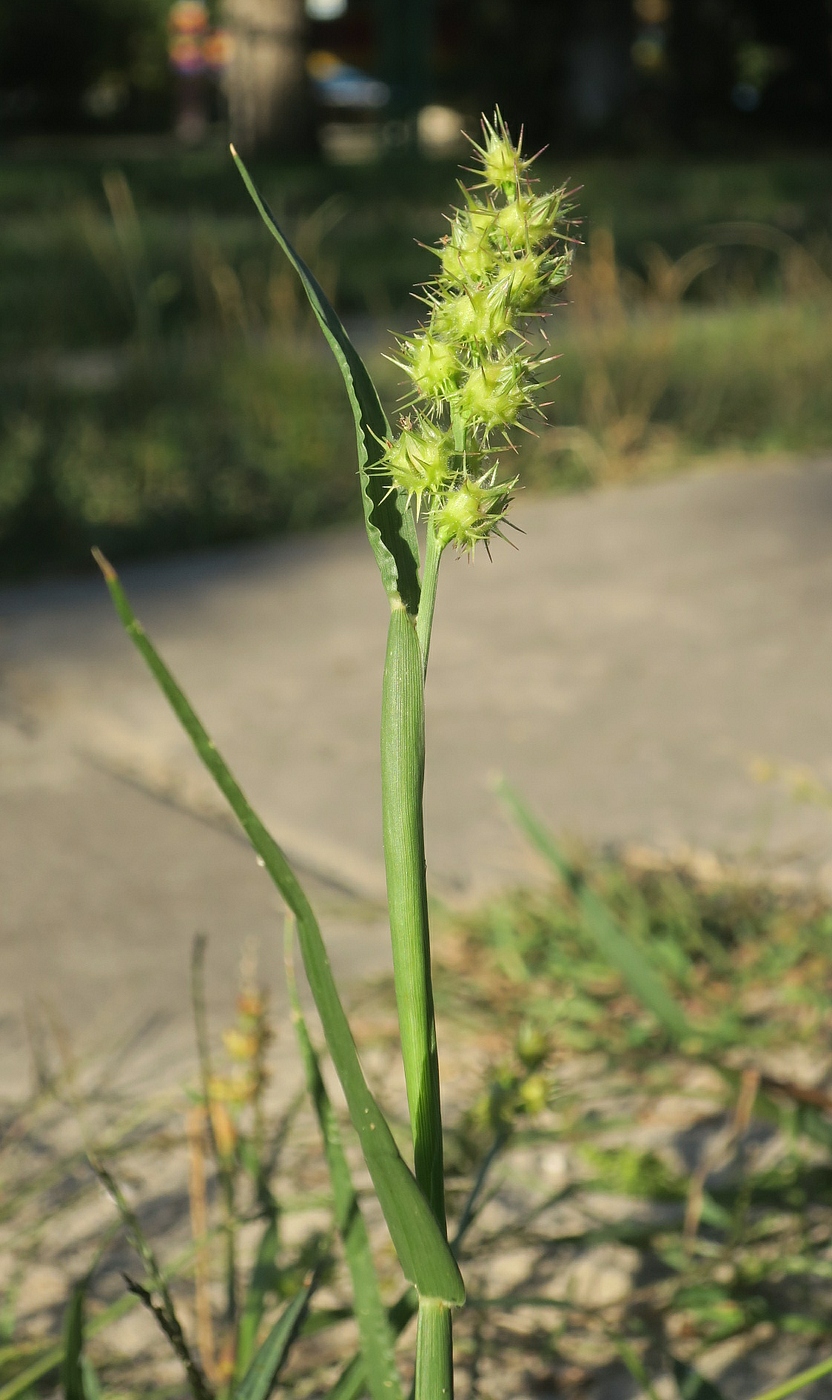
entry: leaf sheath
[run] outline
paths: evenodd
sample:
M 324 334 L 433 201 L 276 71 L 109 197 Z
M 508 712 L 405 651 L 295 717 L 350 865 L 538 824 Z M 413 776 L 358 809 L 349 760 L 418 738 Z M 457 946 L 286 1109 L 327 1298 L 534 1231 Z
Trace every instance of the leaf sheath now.
M 408 1102 L 414 1148 L 415 1174 L 444 1232 L 445 1222 L 443 1153 L 439 1074 L 431 978 L 429 930 L 422 809 L 424 769 L 424 702 L 422 653 L 414 624 L 401 605 L 391 609 L 382 699 L 381 764 L 384 849 L 395 984 Z

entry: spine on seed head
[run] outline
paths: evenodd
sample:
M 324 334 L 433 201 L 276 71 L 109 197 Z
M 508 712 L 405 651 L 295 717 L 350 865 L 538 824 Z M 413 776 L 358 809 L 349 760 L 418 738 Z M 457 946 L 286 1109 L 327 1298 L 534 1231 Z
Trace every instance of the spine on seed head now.
M 545 361 L 530 351 L 522 330 L 529 315 L 539 315 L 548 297 L 569 276 L 571 251 L 566 235 L 564 189 L 539 193 L 528 176 L 533 160 L 522 153 L 522 140 L 514 144 L 498 111 L 491 123 L 483 119 L 483 144 L 473 143 L 478 181 L 471 189 L 461 186 L 463 201 L 452 218 L 450 231 L 436 250 L 439 268 L 426 290 L 427 321 L 415 334 L 400 339 L 397 363 L 413 385 L 412 399 L 397 436 L 385 444 L 384 467 L 397 487 L 431 514 L 439 541 L 469 551 L 501 530 L 518 477 L 500 482 L 496 443 L 509 444 L 508 433 L 539 407 L 537 372 Z

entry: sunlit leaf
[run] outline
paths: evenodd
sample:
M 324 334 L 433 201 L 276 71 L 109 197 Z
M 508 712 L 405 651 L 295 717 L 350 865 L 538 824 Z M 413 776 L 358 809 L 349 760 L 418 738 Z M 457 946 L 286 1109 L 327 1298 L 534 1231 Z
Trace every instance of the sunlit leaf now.
M 414 1283 L 421 1295 L 460 1305 L 464 1300 L 464 1287 L 458 1266 L 426 1199 L 399 1152 L 388 1125 L 365 1080 L 349 1024 L 340 999 L 315 915 L 287 859 L 248 801 L 189 702 L 136 619 L 114 570 L 99 552 L 95 552 L 121 622 L 147 664 L 202 761 L 231 807 L 268 873 L 295 916 L 304 965 L 332 1060 L 342 1085 L 349 1110 L 392 1239 L 406 1278 Z
M 341 321 L 313 274 L 291 245 L 256 187 L 242 160 L 232 146 L 232 154 L 248 191 L 266 226 L 296 270 L 315 315 L 342 373 L 355 421 L 361 491 L 367 532 L 388 595 L 400 597 L 411 615 L 417 614 L 419 599 L 419 555 L 414 520 L 403 493 L 397 490 L 388 474 L 381 467 L 384 440 L 390 438 L 390 430 L 378 394 L 367 369 L 349 338 Z

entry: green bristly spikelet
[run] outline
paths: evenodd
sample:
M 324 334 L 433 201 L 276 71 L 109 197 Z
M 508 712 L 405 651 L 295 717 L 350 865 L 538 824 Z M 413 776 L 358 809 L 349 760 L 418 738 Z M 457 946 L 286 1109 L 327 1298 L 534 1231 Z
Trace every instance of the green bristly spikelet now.
M 454 544 L 463 549 L 471 549 L 477 541 L 487 541 L 490 535 L 497 533 L 511 501 L 511 493 L 518 480 L 495 484 L 496 466 L 478 479 L 465 478 L 445 495 L 435 515 L 435 529 L 440 545 Z
M 453 440 L 449 432 L 443 430 L 428 418 L 420 415 L 415 420 L 406 414 L 401 421 L 401 430 L 398 437 L 386 446 L 385 462 L 398 487 L 406 492 L 409 498 L 415 498 L 418 510 L 424 494 L 434 497 L 440 494 L 453 477 Z
M 564 189 L 538 193 L 529 175 L 533 160 L 523 154 L 521 140 L 514 144 L 498 111 L 491 122 L 484 120 L 482 144 L 472 143 L 479 181 L 470 189 L 461 185 L 462 201 L 437 252 L 440 269 L 424 290 L 429 316 L 418 332 L 399 341 L 400 357 L 394 361 L 412 382 L 414 394 L 408 414 L 401 419 L 398 437 L 386 442 L 382 469 L 432 522 L 439 545 L 471 551 L 497 530 L 509 506 L 514 482 L 499 484 L 494 442 L 507 442 L 509 433 L 539 409 L 537 372 L 541 362 L 529 353 L 522 331 L 527 317 L 540 315 L 549 296 L 569 276 L 571 253 L 565 221 Z

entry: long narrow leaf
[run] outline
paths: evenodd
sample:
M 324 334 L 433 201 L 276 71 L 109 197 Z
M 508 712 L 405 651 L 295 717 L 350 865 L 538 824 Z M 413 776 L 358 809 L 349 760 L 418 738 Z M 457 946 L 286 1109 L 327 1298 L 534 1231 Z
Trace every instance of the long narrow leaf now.
M 365 1361 L 363 1354 L 359 1353 L 343 1368 L 335 1384 L 326 1396 L 326 1400 L 357 1400 L 365 1393 L 366 1387 Z M 388 1311 L 388 1322 L 395 1336 L 399 1335 L 418 1311 L 417 1299 L 412 1289 L 408 1289 Z
M 832 1357 L 828 1357 L 823 1361 L 793 1376 L 788 1380 L 757 1395 L 753 1400 L 786 1400 L 786 1397 L 824 1377 L 832 1372 Z
M 374 384 L 337 314 L 311 271 L 290 244 L 258 190 L 240 157 L 232 146 L 231 152 L 248 191 L 266 226 L 297 272 L 311 306 L 343 376 L 356 426 L 359 472 L 366 527 L 386 591 L 390 597 L 398 596 L 412 615 L 416 616 L 419 600 L 419 554 L 414 521 L 404 493 L 397 490 L 388 474 L 382 469 L 383 443 L 391 433 Z
M 84 1340 L 84 1311 L 87 1280 L 85 1279 L 74 1287 L 66 1310 L 64 1322 L 64 1355 L 62 1369 L 62 1389 L 65 1400 L 86 1400 L 82 1363 Z
M 89 1359 L 86 1355 L 82 1355 L 81 1362 L 81 1369 L 84 1392 L 84 1400 L 101 1400 L 101 1389 L 97 1373 Z
M 413 1282 L 421 1295 L 460 1305 L 464 1300 L 464 1287 L 459 1269 L 427 1201 L 400 1154 L 387 1123 L 367 1085 L 314 913 L 284 854 L 256 814 L 187 699 L 137 621 L 114 570 L 97 550 L 95 556 L 101 567 L 119 617 L 187 733 L 197 753 L 222 792 L 270 876 L 296 918 L 303 961 L 329 1049 L 392 1240 L 407 1280 Z
M 726 1400 L 724 1392 L 713 1382 L 704 1377 L 689 1364 L 677 1358 L 673 1358 L 672 1367 L 681 1400 Z
M 520 798 L 505 782 L 498 790 L 523 831 L 572 892 L 580 909 L 586 930 L 593 939 L 602 958 L 619 971 L 632 992 L 646 1009 L 650 1011 L 672 1039 L 678 1043 L 691 1036 L 691 1029 L 682 1009 L 667 990 L 658 974 L 640 949 L 617 924 L 598 895 L 588 887 L 580 873 L 569 862 L 546 827 L 532 814 Z
M 333 1194 L 336 1223 L 342 1239 L 353 1288 L 355 1310 L 367 1387 L 373 1400 L 401 1400 L 402 1390 L 394 1355 L 394 1337 L 380 1293 L 368 1234 L 342 1145 L 338 1125 L 301 1009 L 293 972 L 291 949 L 294 933 L 294 922 L 288 919 L 286 956 L 287 974 L 292 1013 L 306 1077 L 308 1091 L 320 1126 Z
M 314 1279 L 309 1281 L 286 1307 L 255 1356 L 241 1383 L 234 1392 L 234 1400 L 266 1400 L 273 1389 L 280 1369 L 305 1314 L 314 1286 Z
M 267 1294 L 273 1290 L 275 1279 L 275 1258 L 278 1246 L 278 1227 L 276 1213 L 268 1221 L 261 1238 L 245 1297 L 238 1327 L 236 1365 L 236 1374 L 239 1379 L 248 1369 L 256 1343 L 257 1335 L 262 1320 Z

